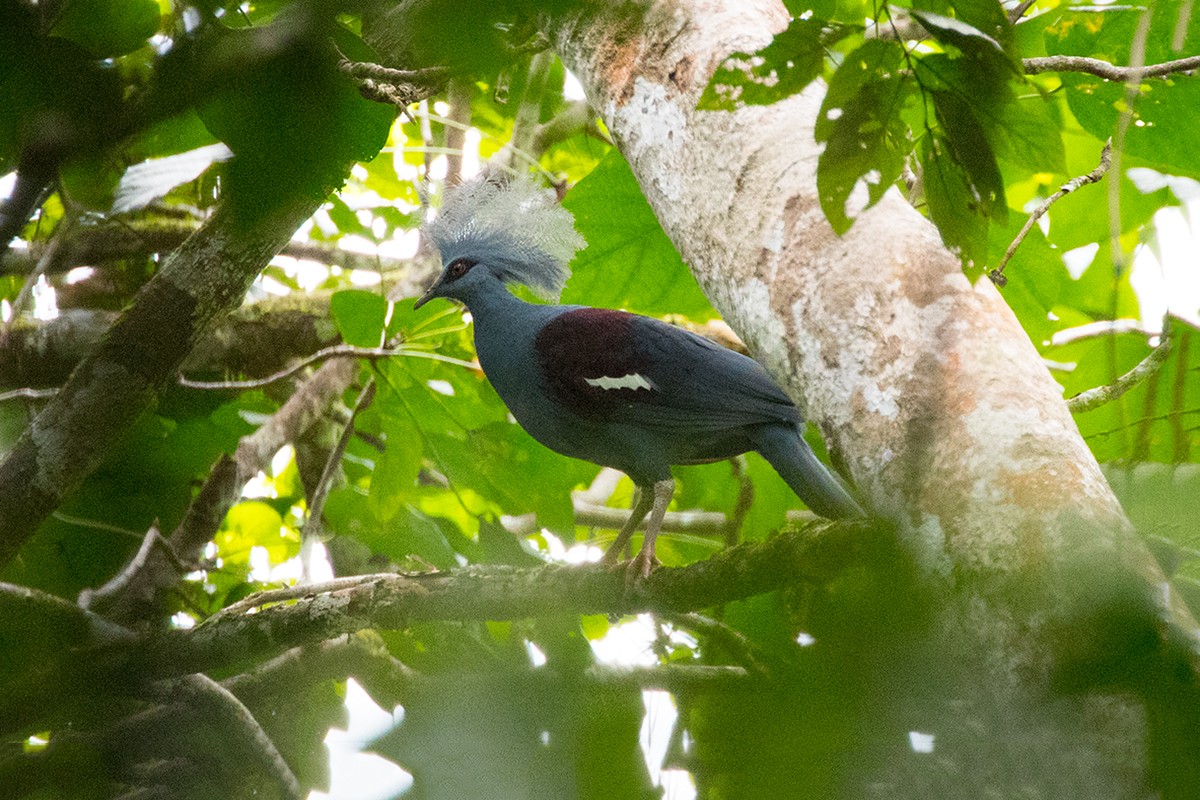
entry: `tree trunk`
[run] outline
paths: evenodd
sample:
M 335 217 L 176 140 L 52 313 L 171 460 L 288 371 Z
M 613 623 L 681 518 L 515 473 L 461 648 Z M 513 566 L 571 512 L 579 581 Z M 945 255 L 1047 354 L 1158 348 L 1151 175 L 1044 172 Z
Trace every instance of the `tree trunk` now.
M 8 563 L 45 520 L 111 452 L 137 418 L 156 401 L 163 388 L 174 380 L 181 365 L 194 346 L 221 318 L 240 305 L 252 281 L 297 228 L 320 204 L 319 200 L 299 197 L 281 199 L 276 210 L 249 225 L 224 205 L 173 253 L 101 340 L 99 347 L 80 362 L 68 381 L 37 416 L 0 463 L 0 567 Z
M 1092 571 L 1163 579 L 1135 536 L 1034 347 L 995 288 L 985 279 L 972 286 L 934 228 L 893 189 L 840 237 L 829 227 L 819 204 L 813 129 L 825 89 L 819 80 L 802 93 L 772 105 L 722 113 L 695 109 L 713 69 L 730 53 L 757 51 L 788 23 L 787 11 L 775 0 L 662 0 L 647 6 L 594 4 L 583 15 L 547 21 L 554 42 L 609 128 L 666 231 L 714 305 L 814 421 L 879 515 L 893 521 L 926 582 L 943 587 L 946 599 L 927 634 L 922 657 L 961 671 L 941 689 L 945 725 L 971 716 L 1005 739 L 1016 776 L 1038 762 L 1053 767 L 1040 775 L 1046 791 L 1071 777 L 1079 790 L 1099 784 L 1113 797 L 1137 792 L 1142 783 L 1143 710 L 1139 703 L 1091 695 L 1049 712 L 1043 702 L 1062 666 L 1062 626 L 1092 608 L 1079 595 L 1097 587 Z M 865 781 L 905 795 L 917 790 L 905 766 L 887 762 Z M 941 788 L 964 797 L 971 755 L 955 753 L 963 772 Z M 894 663 L 881 671 L 879 681 L 897 680 L 902 667 Z M 1179 620 L 1187 621 L 1177 601 L 1167 600 Z M 861 210 L 866 190 L 850 198 Z M 1143 577 L 1126 582 L 1144 588 Z

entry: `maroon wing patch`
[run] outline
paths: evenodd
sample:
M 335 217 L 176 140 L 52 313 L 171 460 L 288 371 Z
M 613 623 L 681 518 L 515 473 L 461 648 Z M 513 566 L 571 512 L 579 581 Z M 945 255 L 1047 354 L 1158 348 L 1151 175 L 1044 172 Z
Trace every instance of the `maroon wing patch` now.
M 638 351 L 632 332 L 633 316 L 624 312 L 606 309 L 582 308 L 563 313 L 545 326 L 535 339 L 534 347 L 550 396 L 581 416 L 603 416 L 618 407 L 632 403 L 652 402 L 657 393 L 653 380 L 647 373 L 650 365 Z

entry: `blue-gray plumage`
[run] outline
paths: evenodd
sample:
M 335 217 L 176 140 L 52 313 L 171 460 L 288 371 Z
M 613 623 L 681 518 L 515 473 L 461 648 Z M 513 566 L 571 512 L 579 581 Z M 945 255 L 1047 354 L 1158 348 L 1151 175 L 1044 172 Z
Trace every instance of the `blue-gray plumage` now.
M 633 575 L 647 576 L 655 563 L 654 543 L 674 488 L 669 466 L 713 461 L 758 450 L 812 510 L 829 518 L 860 516 L 864 513 L 842 484 L 816 457 L 802 437 L 803 420 L 797 408 L 756 361 L 689 332 L 654 319 L 614 310 L 527 303 L 509 292 L 505 283 L 520 283 L 555 295 L 566 281 L 568 261 L 583 244 L 566 209 L 547 201 L 530 181 L 508 184 L 478 178 L 450 194 L 440 216 L 424 230 L 440 252 L 445 269 L 416 305 L 440 296 L 463 302 L 474 317 L 476 351 L 483 370 L 518 422 L 539 442 L 560 453 L 618 469 L 630 476 L 638 490 L 631 516 L 604 558 L 614 562 L 637 526 L 649 514 L 643 547 L 629 567 Z

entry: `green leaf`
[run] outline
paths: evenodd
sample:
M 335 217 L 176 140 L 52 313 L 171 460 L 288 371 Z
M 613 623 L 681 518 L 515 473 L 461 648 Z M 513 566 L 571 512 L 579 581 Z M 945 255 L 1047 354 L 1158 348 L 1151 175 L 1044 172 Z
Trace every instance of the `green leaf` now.
M 421 464 L 424 449 L 420 431 L 406 414 L 396 414 L 386 411 L 382 414 L 384 439 L 382 454 L 377 458 L 371 480 L 369 498 L 372 511 L 380 521 L 388 521 L 400 510 L 413 491 Z
M 1064 251 L 1096 243 L 1106 243 L 1112 232 L 1108 192 L 1109 181 L 1119 180 L 1120 219 L 1118 223 L 1119 233 L 1128 234 L 1137 232 L 1150 222 L 1156 212 L 1164 206 L 1178 205 L 1178 201 L 1168 187 L 1145 193 L 1139 190 L 1128 177 L 1128 169 L 1143 165 L 1140 160 L 1127 158 L 1123 165 L 1126 170 L 1124 175 L 1107 174 L 1102 182 L 1081 187 L 1054 203 L 1048 214 L 1050 221 L 1049 240 Z M 1076 158 L 1076 164 L 1070 167 L 1075 174 L 1087 174 L 1098 164 L 1101 142 L 1093 141 Z
M 1034 95 L 1019 99 L 1014 98 L 999 105 L 994 114 L 983 119 L 984 131 L 998 158 L 1019 166 L 1029 172 L 1045 172 L 1066 175 L 1065 154 L 1060 123 L 1053 113 L 1054 106 L 1045 97 Z M 982 111 L 993 110 L 985 107 Z
M 353 289 L 335 292 L 330 301 L 331 313 L 346 343 L 362 347 L 380 347 L 383 342 L 383 333 L 389 305 L 388 301 L 380 295 L 366 290 Z
M 1089 321 L 1127 318 L 1136 319 L 1140 317 L 1139 304 L 1130 282 L 1132 271 L 1126 267 L 1119 269 L 1114 265 L 1110 245 L 1106 240 L 1097 248 L 1091 263 L 1078 280 L 1068 281 L 1063 287 L 1059 302 L 1073 312 L 1083 314 Z M 1126 258 L 1131 254 L 1123 253 Z
M 1134 102 L 1124 144 L 1126 153 L 1141 160 L 1147 165 L 1161 172 L 1200 179 L 1200 165 L 1195 154 L 1200 151 L 1200 80 L 1194 76 L 1175 75 L 1165 79 L 1145 81 Z M 1122 109 L 1128 108 L 1124 84 L 1107 81 L 1089 75 L 1066 73 L 1061 76 L 1070 108 L 1084 129 L 1100 140 L 1106 139 L 1116 128 Z
M 973 106 L 956 91 L 934 91 L 932 95 L 939 122 L 944 134 L 942 141 L 946 148 L 944 152 L 963 170 L 971 200 L 964 208 L 983 217 L 997 216 L 1002 219 L 1006 216 L 1005 187 L 986 130 L 974 112 Z
M 140 48 L 159 30 L 159 4 L 153 0 L 69 0 L 60 7 L 59 16 L 52 30 L 53 35 L 76 42 L 97 58 L 107 58 L 124 55 Z
M 1004 274 L 1008 281 L 1002 291 L 1005 301 L 1014 312 L 1034 344 L 1040 348 L 1048 344 L 1049 339 L 1063 324 L 1051 319 L 1051 314 L 1059 306 L 1064 291 L 1071 279 L 1060 254 L 1046 239 L 1039 228 L 1035 226 L 1030 231 L 1007 264 Z M 995 225 L 991 228 L 987 265 L 997 264 L 1010 243 L 1014 240 L 1026 218 L 1013 215 L 1007 225 Z
M 996 38 L 982 31 L 965 21 L 914 8 L 910 12 L 939 42 L 952 46 L 961 52 L 964 57 L 976 61 L 978 66 L 989 72 L 1005 65 L 1012 68 L 1002 45 Z M 993 2 L 989 4 L 999 10 L 999 4 Z
M 573 274 L 563 294 L 563 302 L 608 307 L 617 307 L 654 315 L 676 313 L 695 319 L 708 319 L 715 315 L 691 273 L 683 263 L 642 194 L 629 167 L 617 151 L 612 150 L 590 175 L 572 189 L 563 203 L 575 216 L 576 227 L 589 244 L 573 261 Z
M 831 80 L 815 128 L 816 140 L 827 144 L 818 161 L 817 179 L 822 207 L 835 232 L 844 233 L 852 223 L 845 210 L 845 203 L 861 180 L 868 187 L 868 205 L 876 203 L 901 174 L 909 147 L 908 130 L 900 112 L 912 87 L 899 70 L 904 49 L 893 43 L 873 39 L 848 56 Z
M 574 516 L 570 492 L 593 477 L 597 469 L 594 465 L 557 454 L 533 440 L 519 425 L 504 421 L 489 424 L 473 430 L 464 439 L 428 431 L 429 455 L 457 488 L 469 488 L 498 505 L 505 513 L 515 515 L 536 511 L 540 525 L 570 535 L 574 532 Z
M 923 137 L 920 153 L 923 176 L 923 187 L 931 219 L 937 226 L 946 245 L 957 252 L 965 262 L 982 264 L 986 253 L 988 226 L 986 218 L 980 211 L 980 197 L 970 177 L 951 155 L 949 147 L 943 137 L 935 132 Z
M 1200 330 L 1178 319 L 1171 319 L 1172 352 L 1156 373 L 1139 383 L 1118 399 L 1075 416 L 1081 432 L 1100 461 L 1151 461 L 1167 463 L 1200 463 L 1200 368 Z M 1079 341 L 1052 352 L 1051 357 L 1057 360 L 1072 360 L 1079 364 L 1066 382 L 1068 395 L 1109 383 L 1135 366 L 1150 352 L 1145 335 L 1136 332 Z
M 1015 53 L 1013 49 L 1014 39 L 1014 27 L 1001 3 L 996 0 L 950 0 L 950 5 L 953 9 L 955 17 L 996 42 L 1016 61 Z M 920 6 L 920 2 L 913 5 Z
M 458 565 L 453 550 L 436 522 L 411 506 L 403 505 L 385 520 L 375 516 L 370 500 L 353 487 L 343 486 L 331 492 L 327 501 L 325 517 L 330 529 L 339 535 L 351 537 L 367 547 L 373 553 L 384 557 L 394 564 L 404 564 L 408 558 L 415 556 L 441 569 L 449 569 Z
M 1052 23 L 1044 28 L 1045 44 L 1048 54 L 1060 54 L 1090 57 L 1121 65 L 1129 63 L 1130 46 L 1147 10 L 1152 17 L 1145 41 L 1145 63 L 1150 64 L 1168 61 L 1192 53 L 1200 52 L 1200 16 L 1192 14 L 1189 23 L 1183 29 L 1184 36 L 1181 48 L 1174 45 L 1176 34 L 1181 25 L 1180 4 L 1174 1 L 1154 4 L 1148 7 L 1132 4 L 1114 6 L 1102 9 L 1093 5 L 1059 8 L 1050 19 Z
M 267 26 L 236 30 L 224 29 L 207 41 L 192 65 L 177 67 L 212 75 L 215 91 L 197 109 L 207 128 L 233 150 L 235 157 L 225 168 L 226 188 L 248 225 L 289 196 L 325 197 L 331 189 L 341 185 L 352 162 L 372 158 L 386 142 L 395 112 L 394 108 L 366 100 L 347 76 L 337 69 L 338 49 L 354 60 L 372 60 L 372 53 L 359 39 L 342 28 L 288 12 Z
M 736 53 L 725 60 L 717 69 L 701 97 L 698 107 L 705 110 L 732 110 L 745 105 L 767 105 L 797 93 L 820 75 L 824 64 L 825 49 L 853 32 L 854 28 L 838 25 L 831 28 L 824 19 L 817 17 L 797 18 L 791 20 L 788 28 L 776 35 L 771 43 L 755 53 Z

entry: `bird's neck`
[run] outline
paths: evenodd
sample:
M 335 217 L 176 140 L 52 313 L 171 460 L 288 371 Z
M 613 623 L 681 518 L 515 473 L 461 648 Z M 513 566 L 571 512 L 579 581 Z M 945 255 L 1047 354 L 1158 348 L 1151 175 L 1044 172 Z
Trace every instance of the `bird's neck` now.
M 520 314 L 526 308 L 534 307 L 512 294 L 506 287 L 501 286 L 498 288 L 474 293 L 464 301 L 473 318 L 478 322 L 482 320 L 502 319 L 514 314 Z
M 485 372 L 495 381 L 497 377 L 494 372 L 508 364 L 532 360 L 533 338 L 544 323 L 562 311 L 562 307 L 528 303 L 505 290 L 482 293 L 469 299 L 466 304 L 473 318 L 476 351 Z

